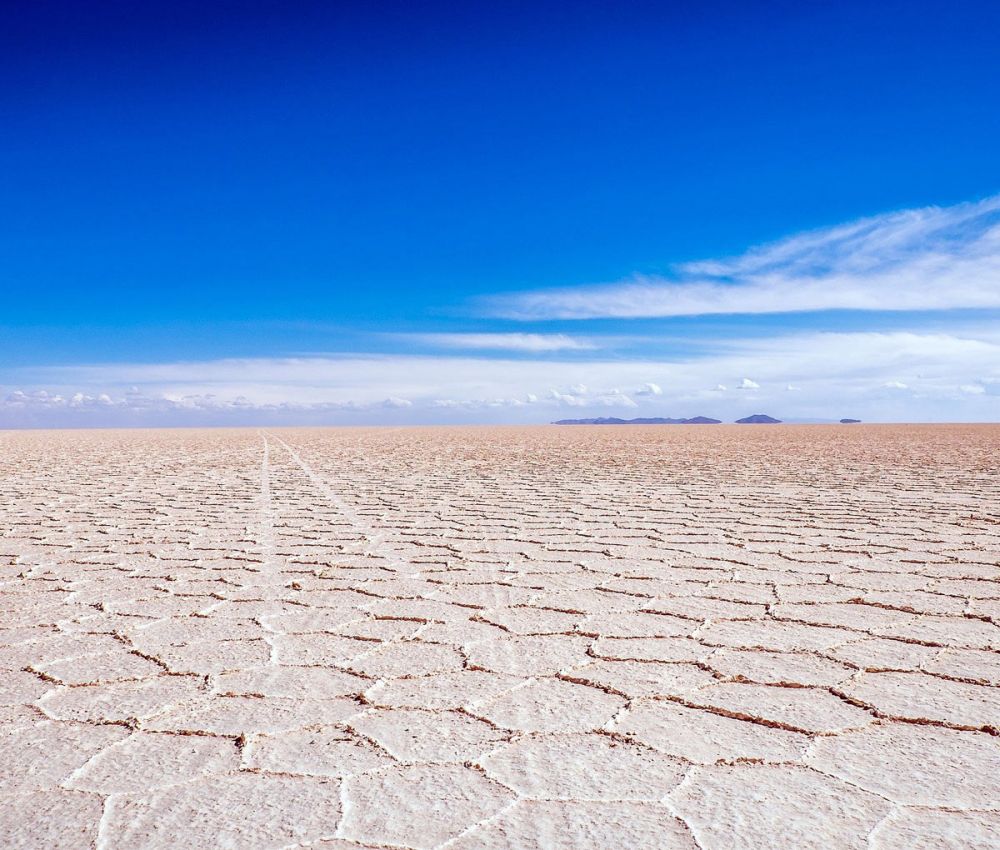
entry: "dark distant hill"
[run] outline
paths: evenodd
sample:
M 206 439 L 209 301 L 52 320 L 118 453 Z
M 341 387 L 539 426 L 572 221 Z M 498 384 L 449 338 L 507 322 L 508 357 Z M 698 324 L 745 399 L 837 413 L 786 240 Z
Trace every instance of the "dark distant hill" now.
M 838 421 L 842 424 L 856 424 L 861 422 L 861 420 L 857 419 L 848 418 L 844 418 Z
M 780 424 L 781 420 L 772 417 L 764 414 L 756 414 L 735 421 L 738 424 Z
M 613 417 L 603 417 L 587 419 L 569 419 L 559 420 L 553 423 L 557 425 L 671 425 L 700 424 L 721 424 L 720 420 L 710 418 L 702 416 L 698 416 L 691 418 L 637 418 L 629 420 Z

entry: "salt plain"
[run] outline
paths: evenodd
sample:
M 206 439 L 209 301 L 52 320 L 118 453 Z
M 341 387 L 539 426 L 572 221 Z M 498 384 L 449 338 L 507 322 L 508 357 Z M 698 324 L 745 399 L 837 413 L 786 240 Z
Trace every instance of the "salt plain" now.
M 0 432 L 0 809 L 0 842 L 4 848 L 486 848 L 809 848 L 873 850 L 1000 848 L 1000 427 L 858 425 Z

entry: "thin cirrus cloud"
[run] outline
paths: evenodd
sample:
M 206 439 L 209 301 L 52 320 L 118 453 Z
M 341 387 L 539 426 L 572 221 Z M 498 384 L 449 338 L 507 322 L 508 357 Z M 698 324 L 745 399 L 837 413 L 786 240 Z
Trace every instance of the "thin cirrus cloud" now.
M 1000 195 L 976 202 L 901 211 L 862 219 L 845 225 L 808 232 L 750 250 L 735 258 L 679 264 L 668 277 L 640 276 L 613 284 L 534 291 L 492 297 L 482 304 L 488 315 L 520 320 L 626 318 L 807 312 L 835 310 L 889 311 L 922 311 L 967 308 L 1000 308 Z
M 515 352 L 542 353 L 546 352 L 592 350 L 599 347 L 593 341 L 576 338 L 563 334 L 515 333 L 446 333 L 400 334 L 401 338 L 431 347 L 451 349 L 508 351 Z

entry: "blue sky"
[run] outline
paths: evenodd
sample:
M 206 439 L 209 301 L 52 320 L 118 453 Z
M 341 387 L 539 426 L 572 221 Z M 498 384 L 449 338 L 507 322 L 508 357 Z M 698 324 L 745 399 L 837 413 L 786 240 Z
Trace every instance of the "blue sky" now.
M 335 4 L 53 3 L 42 1 L 10 11 L 0 43 L 0 123 L 0 427 L 107 425 L 488 422 L 543 422 L 571 415 L 712 415 L 725 419 L 763 411 L 788 419 L 997 420 L 1000 415 L 1000 72 L 995 43 L 1000 7 L 986 3 L 727 3 Z

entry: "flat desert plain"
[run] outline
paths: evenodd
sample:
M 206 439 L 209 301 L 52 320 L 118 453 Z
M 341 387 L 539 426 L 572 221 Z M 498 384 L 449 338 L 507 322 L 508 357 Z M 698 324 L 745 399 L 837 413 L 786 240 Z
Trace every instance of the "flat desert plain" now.
M 360 848 L 802 848 L 888 850 L 1000 848 L 1000 427 L 854 425 L 29 432 L 0 433 L 0 844 L 4 848 L 315 848 L 321 850 Z

